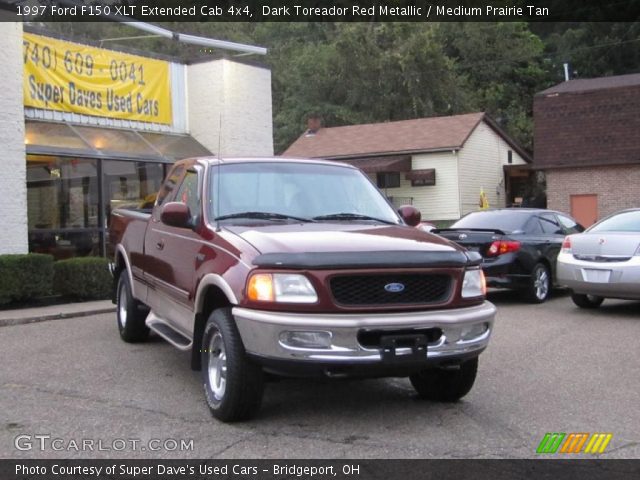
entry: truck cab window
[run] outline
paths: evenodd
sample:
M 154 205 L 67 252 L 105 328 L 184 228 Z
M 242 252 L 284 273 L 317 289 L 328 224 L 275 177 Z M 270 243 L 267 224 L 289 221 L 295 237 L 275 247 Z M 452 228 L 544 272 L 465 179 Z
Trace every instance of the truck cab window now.
M 184 166 L 176 166 L 170 173 L 163 184 L 158 194 L 157 199 L 157 205 L 159 206 L 163 204 L 167 199 L 171 199 L 176 187 L 184 173 Z
M 188 170 L 185 175 L 183 180 L 178 190 L 175 200 L 176 201 L 184 203 L 189 206 L 192 216 L 198 215 L 199 211 L 198 180 L 198 173 L 194 170 Z

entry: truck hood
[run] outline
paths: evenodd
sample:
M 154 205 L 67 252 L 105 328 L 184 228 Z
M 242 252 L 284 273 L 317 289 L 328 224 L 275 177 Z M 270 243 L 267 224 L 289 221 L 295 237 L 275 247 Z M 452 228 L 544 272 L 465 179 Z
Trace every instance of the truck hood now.
M 260 254 L 253 263 L 258 266 L 267 266 L 317 268 L 369 266 L 373 264 L 381 266 L 401 265 L 410 266 L 439 265 L 460 266 L 470 262 L 463 248 L 441 237 L 407 226 L 334 223 L 324 223 L 285 224 L 262 226 L 231 226 L 225 228 L 243 239 L 254 247 Z

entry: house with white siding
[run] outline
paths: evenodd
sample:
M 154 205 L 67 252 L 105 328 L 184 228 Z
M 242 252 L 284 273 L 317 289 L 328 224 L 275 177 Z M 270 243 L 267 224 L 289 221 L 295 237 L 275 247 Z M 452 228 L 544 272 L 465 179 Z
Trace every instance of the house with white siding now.
M 287 157 L 310 158 L 321 158 L 349 163 L 362 169 L 395 205 L 411 204 L 421 210 L 423 219 L 433 221 L 451 221 L 479 208 L 480 191 L 484 191 L 491 209 L 522 203 L 521 193 L 525 188 L 529 178 L 531 157 L 486 114 L 479 112 L 460 115 L 338 127 L 322 128 L 319 118 L 309 118 L 308 128 L 282 155 Z

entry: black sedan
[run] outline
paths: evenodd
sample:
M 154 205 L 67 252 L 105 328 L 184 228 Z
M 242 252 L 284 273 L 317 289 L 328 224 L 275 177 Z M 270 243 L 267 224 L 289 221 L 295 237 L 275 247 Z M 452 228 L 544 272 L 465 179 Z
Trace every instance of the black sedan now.
M 569 234 L 582 232 L 584 228 L 568 215 L 544 209 L 517 208 L 489 210 L 469 213 L 453 224 L 450 228 L 433 230 L 433 232 L 454 241 L 470 250 L 479 252 L 483 257 L 483 269 L 489 286 L 522 290 L 529 302 L 536 303 L 544 302 L 548 297 L 556 277 L 556 262 L 564 237 Z

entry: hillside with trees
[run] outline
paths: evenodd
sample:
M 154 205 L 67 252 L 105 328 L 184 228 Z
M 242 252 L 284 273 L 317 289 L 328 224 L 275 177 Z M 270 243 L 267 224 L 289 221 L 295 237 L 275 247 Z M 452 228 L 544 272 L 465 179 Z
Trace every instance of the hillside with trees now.
M 169 30 L 264 46 L 270 50 L 266 57 L 243 57 L 270 65 L 272 72 L 275 147 L 278 154 L 304 131 L 306 118 L 312 114 L 322 116 L 325 126 L 388 121 L 485 110 L 528 149 L 532 149 L 532 100 L 535 93 L 564 80 L 563 63 L 568 61 L 572 75 L 584 78 L 640 72 L 640 23 L 453 23 L 184 23 L 163 23 Z M 106 47 L 122 46 L 171 55 L 186 60 L 204 57 L 232 56 L 233 52 L 209 51 L 159 38 L 139 38 L 114 41 L 114 38 L 138 36 L 142 33 L 120 24 L 45 23 L 46 29 L 77 38 L 103 42 Z

